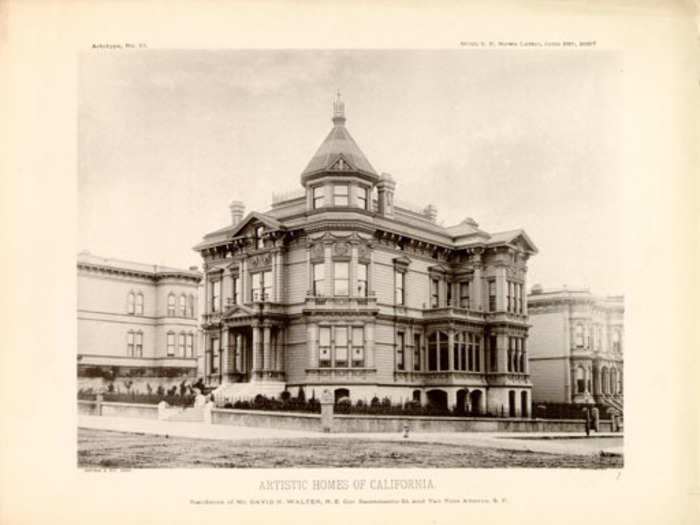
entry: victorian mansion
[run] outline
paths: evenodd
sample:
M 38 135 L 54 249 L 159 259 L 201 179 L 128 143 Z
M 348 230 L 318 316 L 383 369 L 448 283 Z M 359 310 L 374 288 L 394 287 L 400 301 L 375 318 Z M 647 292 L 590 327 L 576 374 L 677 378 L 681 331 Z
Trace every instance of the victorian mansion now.
M 209 234 L 195 247 L 204 260 L 205 305 L 203 309 L 204 375 L 209 385 L 218 385 L 215 395 L 220 399 L 250 398 L 258 393 L 277 395 L 286 387 L 294 394 L 302 387 L 307 397 L 327 390 L 352 400 L 389 397 L 395 402 L 413 400 L 452 408 L 458 407 L 475 414 L 530 415 L 532 385 L 528 371 L 526 276 L 528 258 L 538 251 L 522 229 L 487 234 L 471 217 L 449 228 L 436 224 L 436 207 L 429 205 L 422 209 L 394 204 L 396 184 L 391 175 L 377 173 L 346 129 L 345 107 L 339 96 L 333 106 L 332 129 L 301 174 L 302 191 L 273 199 L 270 210 L 245 214 L 241 201 L 231 203 L 231 224 Z

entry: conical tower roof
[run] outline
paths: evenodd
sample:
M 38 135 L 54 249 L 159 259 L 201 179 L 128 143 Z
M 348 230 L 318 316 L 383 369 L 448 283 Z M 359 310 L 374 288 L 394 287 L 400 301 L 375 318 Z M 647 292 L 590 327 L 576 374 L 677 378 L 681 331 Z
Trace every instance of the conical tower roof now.
M 374 177 L 379 176 L 356 143 L 345 126 L 345 120 L 344 104 L 340 98 L 339 92 L 334 102 L 333 127 L 302 173 L 302 182 L 312 175 L 328 171 L 342 171 L 357 172 Z

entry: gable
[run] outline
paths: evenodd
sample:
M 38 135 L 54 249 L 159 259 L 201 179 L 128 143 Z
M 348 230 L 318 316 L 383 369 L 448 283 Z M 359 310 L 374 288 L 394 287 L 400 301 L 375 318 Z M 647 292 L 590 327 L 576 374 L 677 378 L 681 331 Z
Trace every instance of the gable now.
M 280 222 L 273 218 L 257 212 L 250 212 L 231 232 L 232 237 L 247 236 L 253 236 L 257 227 L 261 225 L 265 228 L 265 231 L 278 230 L 284 228 Z

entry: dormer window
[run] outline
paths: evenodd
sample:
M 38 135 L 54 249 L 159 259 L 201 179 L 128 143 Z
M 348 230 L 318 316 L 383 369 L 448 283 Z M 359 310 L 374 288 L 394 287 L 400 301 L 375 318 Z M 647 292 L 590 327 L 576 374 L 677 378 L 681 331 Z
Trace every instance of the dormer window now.
M 262 226 L 257 226 L 255 230 L 256 238 L 256 248 L 259 249 L 263 249 L 264 247 L 264 242 L 263 237 L 264 227 Z
M 323 207 L 325 203 L 325 188 L 322 186 L 317 186 L 313 188 L 313 209 L 318 209 Z
M 334 184 L 333 189 L 333 206 L 348 206 L 349 202 L 349 186 L 346 184 Z

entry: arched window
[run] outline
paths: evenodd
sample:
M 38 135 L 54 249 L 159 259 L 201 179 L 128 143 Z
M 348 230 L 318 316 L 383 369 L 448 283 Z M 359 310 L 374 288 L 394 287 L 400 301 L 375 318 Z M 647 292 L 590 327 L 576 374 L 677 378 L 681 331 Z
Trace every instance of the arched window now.
M 578 393 L 585 393 L 585 373 L 583 367 L 580 366 L 576 368 L 576 387 Z
M 136 296 L 136 306 L 135 310 L 137 315 L 143 315 L 144 311 L 144 298 L 143 293 L 139 292 Z
M 167 356 L 174 356 L 175 354 L 175 334 L 172 332 L 168 332 L 167 335 Z
M 170 293 L 168 296 L 168 302 L 167 315 L 171 317 L 174 317 L 176 312 L 176 299 L 174 294 Z
M 129 292 L 128 297 L 127 310 L 128 314 L 132 314 L 132 316 L 135 312 L 135 296 L 134 292 Z
M 186 317 L 187 313 L 187 299 L 184 293 L 180 296 L 179 303 L 179 313 L 180 317 Z
M 582 324 L 577 324 L 575 328 L 575 346 L 578 348 L 583 348 L 584 346 L 584 329 Z

